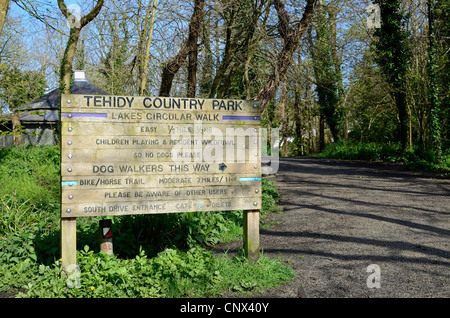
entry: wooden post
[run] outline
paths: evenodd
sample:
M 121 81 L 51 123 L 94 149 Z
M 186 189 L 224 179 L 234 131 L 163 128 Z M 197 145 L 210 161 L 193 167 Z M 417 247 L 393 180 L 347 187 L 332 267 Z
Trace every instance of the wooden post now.
M 69 265 L 76 265 L 76 218 L 61 218 L 61 253 L 62 263 L 63 269 L 67 272 Z
M 249 261 L 257 261 L 259 258 L 259 249 L 260 245 L 259 238 L 259 210 L 250 210 L 248 211 L 244 211 L 243 229 L 244 233 L 244 250 L 245 254 Z

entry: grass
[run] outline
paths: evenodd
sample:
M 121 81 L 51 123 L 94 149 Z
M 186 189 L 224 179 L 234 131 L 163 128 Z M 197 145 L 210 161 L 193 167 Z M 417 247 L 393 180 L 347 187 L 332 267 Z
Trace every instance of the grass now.
M 77 218 L 77 246 L 83 247 L 77 251 L 78 268 L 67 277 L 63 277 L 59 252 L 60 241 L 59 202 L 59 147 L 35 147 L 12 147 L 0 149 L 0 292 L 14 294 L 18 297 L 215 297 L 228 293 L 253 293 L 277 287 L 294 276 L 293 270 L 280 260 L 275 260 L 262 256 L 256 263 L 250 263 L 241 255 L 231 258 L 213 256 L 206 248 L 219 242 L 242 239 L 242 211 L 183 213 L 152 215 L 119 216 L 109 217 L 113 220 L 114 256 L 109 256 L 99 251 L 98 232 L 98 217 Z M 261 212 L 263 223 L 266 216 L 277 210 L 278 194 L 273 182 L 263 179 L 263 208 Z
M 321 153 L 316 155 L 317 157 L 338 159 L 361 160 L 377 161 L 398 162 L 401 158 L 401 149 L 400 145 L 390 143 L 386 144 L 368 143 L 361 143 L 339 142 L 340 143 L 329 144 Z
M 373 143 L 351 142 L 338 142 L 327 146 L 320 154 L 315 155 L 316 157 L 323 158 L 343 159 L 352 160 L 363 160 L 379 162 L 397 163 L 401 163 L 412 170 L 436 170 L 446 172 L 450 171 L 450 154 L 449 150 L 445 150 L 442 162 L 437 162 L 431 152 L 427 151 L 420 147 L 416 146 L 406 151 L 402 151 L 400 144 L 396 143 L 387 143 L 383 144 Z

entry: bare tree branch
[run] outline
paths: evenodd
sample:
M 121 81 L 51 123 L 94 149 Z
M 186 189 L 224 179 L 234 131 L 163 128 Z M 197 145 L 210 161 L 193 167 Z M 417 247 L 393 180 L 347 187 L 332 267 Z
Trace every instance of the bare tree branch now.
M 276 62 L 271 74 L 263 87 L 259 92 L 256 99 L 262 103 L 261 108 L 261 114 L 263 114 L 271 100 L 273 99 L 279 86 L 286 74 L 288 68 L 292 60 L 293 55 L 298 46 L 301 39 L 311 21 L 317 1 L 318 0 L 308 0 L 301 20 L 295 27 L 291 27 L 289 23 L 290 19 L 285 7 L 283 0 L 274 0 L 279 20 L 278 29 L 282 37 L 284 42 L 282 51 L 277 55 Z

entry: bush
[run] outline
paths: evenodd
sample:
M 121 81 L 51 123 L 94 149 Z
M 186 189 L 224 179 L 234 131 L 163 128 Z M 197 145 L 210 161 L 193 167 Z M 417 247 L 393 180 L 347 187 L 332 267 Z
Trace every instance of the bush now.
M 326 146 L 325 149 L 319 154 L 315 156 L 317 157 L 339 159 L 358 160 L 381 161 L 397 162 L 401 157 L 401 148 L 399 144 L 389 143 L 384 144 L 368 143 L 361 143 L 339 142 Z
M 200 248 L 193 248 L 184 252 L 176 249 L 166 249 L 153 258 L 148 258 L 143 250 L 134 258 L 125 260 L 102 253 L 95 253 L 86 246 L 82 251 L 78 251 L 77 257 L 79 268 L 66 278 L 61 275 L 62 270 L 59 260 L 50 266 L 39 265 L 35 264 L 29 266 L 37 273 L 32 280 L 24 282 L 23 291 L 19 293 L 17 297 L 65 297 L 102 298 L 125 297 L 137 298 L 146 297 L 210 297 L 219 296 L 225 291 L 241 293 L 261 292 L 265 289 L 277 287 L 294 276 L 293 270 L 285 266 L 278 260 L 270 260 L 262 255 L 256 263 L 248 262 L 246 258 L 240 255 L 233 258 L 223 257 L 217 258 Z M 11 278 L 17 271 L 11 267 L 5 274 Z
M 424 147 L 415 144 L 412 149 L 402 151 L 400 144 L 396 143 L 387 143 L 383 144 L 371 143 L 360 143 L 344 142 L 343 141 L 329 145 L 319 154 L 314 157 L 339 159 L 377 161 L 395 163 L 402 163 L 411 170 L 442 170 L 446 171 L 450 170 L 450 154 L 448 150 L 444 154 L 442 162 L 437 161 L 432 151 L 424 149 Z
M 20 204 L 24 204 L 29 208 L 33 210 L 43 210 L 51 212 L 59 212 L 59 204 L 60 183 L 59 148 L 55 146 L 20 146 L 18 147 L 12 147 L 0 148 L 0 197 L 4 197 L 8 195 L 14 195 L 16 201 Z
M 146 215 L 119 216 L 111 217 L 114 225 L 113 229 L 114 245 L 115 253 L 125 258 L 134 257 L 138 252 L 139 247 L 142 246 L 148 256 L 154 256 L 168 247 L 176 247 L 180 249 L 188 249 L 197 246 L 207 246 L 222 242 L 239 239 L 242 234 L 242 211 L 223 211 L 221 212 L 200 212 Z
M 279 193 L 275 186 L 275 182 L 268 179 L 263 178 L 262 181 L 262 204 L 263 206 L 262 211 L 265 212 L 272 212 L 276 210 L 279 202 Z

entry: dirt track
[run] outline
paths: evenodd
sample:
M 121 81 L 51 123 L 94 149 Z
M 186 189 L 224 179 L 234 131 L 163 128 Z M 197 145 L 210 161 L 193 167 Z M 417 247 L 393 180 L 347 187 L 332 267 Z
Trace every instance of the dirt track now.
M 267 293 L 262 297 L 310 297 L 315 298 L 338 297 L 450 297 L 450 180 L 424 174 L 407 171 L 400 166 L 308 158 L 280 158 L 280 167 L 275 177 L 281 196 L 281 203 L 284 213 L 276 219 L 280 223 L 267 230 L 261 230 L 261 247 L 266 256 L 286 258 L 298 274 L 295 280 L 276 290 Z M 380 288 L 368 288 L 367 280 L 374 271 L 366 272 L 370 264 L 379 265 Z M 235 242 L 231 248 L 238 248 Z

